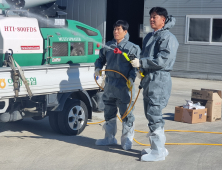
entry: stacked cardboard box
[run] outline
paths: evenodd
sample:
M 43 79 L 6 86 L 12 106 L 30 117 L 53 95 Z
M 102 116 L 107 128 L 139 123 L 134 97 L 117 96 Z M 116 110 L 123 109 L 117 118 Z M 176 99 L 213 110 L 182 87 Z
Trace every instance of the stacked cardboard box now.
M 222 94 L 221 96 L 221 91 L 217 90 L 208 89 L 194 90 L 193 88 L 191 96 L 191 100 L 195 103 L 200 102 L 200 103 L 203 107 L 204 105 L 206 109 L 197 109 L 199 110 L 191 109 L 184 109 L 182 106 L 178 107 L 175 108 L 175 113 L 174 120 L 177 121 L 185 122 L 190 123 L 198 123 L 207 121 L 212 122 L 217 120 L 221 120 L 221 100 Z M 206 121 L 205 119 L 206 116 Z
M 176 121 L 188 123 L 201 123 L 206 122 L 207 116 L 207 111 L 206 107 L 205 109 L 186 109 L 182 107 L 184 106 L 177 106 L 179 107 L 175 107 L 175 113 L 174 120 Z
M 212 122 L 217 120 L 221 120 L 221 91 L 217 90 L 207 89 L 203 89 L 199 90 L 192 90 L 191 100 L 195 102 L 199 102 L 208 109 L 207 117 L 207 121 Z

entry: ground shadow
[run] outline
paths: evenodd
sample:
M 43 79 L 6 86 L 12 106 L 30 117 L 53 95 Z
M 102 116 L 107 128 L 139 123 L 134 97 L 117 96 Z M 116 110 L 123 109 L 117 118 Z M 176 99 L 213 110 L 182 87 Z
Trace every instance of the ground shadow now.
M 174 113 L 164 113 L 163 115 L 163 119 L 167 120 L 174 121 Z
M 16 137 L 22 139 L 28 138 L 45 139 L 49 139 L 61 141 L 81 146 L 86 147 L 97 150 L 101 150 L 106 152 L 110 152 L 133 157 L 138 158 L 137 160 L 139 161 L 140 153 L 142 151 L 132 149 L 128 151 L 123 150 L 120 145 L 106 146 L 97 146 L 95 145 L 96 139 L 80 135 L 81 136 L 67 136 L 60 134 L 55 133 L 50 127 L 48 122 L 48 118 L 43 119 L 45 120 L 35 121 L 31 119 L 26 119 L 22 121 L 18 122 L 10 123 L 0 123 L 0 134 L 2 133 L 1 137 L 2 136 L 9 138 Z M 10 136 L 7 134 L 4 135 L 5 130 L 6 131 L 18 132 L 23 133 L 22 131 L 27 131 L 39 136 L 25 136 L 21 135 L 15 136 L 14 135 Z M 88 127 L 87 126 L 85 130 L 87 130 Z

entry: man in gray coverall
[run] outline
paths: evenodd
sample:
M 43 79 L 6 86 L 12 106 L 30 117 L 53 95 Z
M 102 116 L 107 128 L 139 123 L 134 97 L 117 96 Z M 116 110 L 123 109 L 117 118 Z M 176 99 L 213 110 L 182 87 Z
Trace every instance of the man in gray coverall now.
M 129 26 L 127 22 L 122 20 L 118 20 L 114 25 L 114 32 L 113 30 L 114 40 L 107 42 L 105 46 L 100 50 L 99 58 L 95 61 L 95 75 L 98 76 L 102 73 L 100 71 L 106 63 L 106 69 L 114 70 L 119 72 L 123 74 L 127 78 L 129 83 L 133 86 L 133 95 L 134 97 L 135 89 L 133 83 L 136 77 L 136 68 L 132 67 L 130 62 L 126 60 L 122 54 L 115 54 L 113 50 L 117 48 L 121 51 L 134 56 L 139 57 L 141 51 L 139 47 L 133 43 L 129 42 L 129 38 L 128 29 Z M 130 95 L 126 80 L 118 73 L 106 71 L 106 75 L 103 99 L 105 105 L 104 114 L 105 120 L 106 122 L 103 127 L 105 131 L 105 138 L 96 141 L 96 145 L 110 145 L 117 144 L 117 140 L 115 138 L 116 132 L 117 132 L 116 115 L 118 111 L 117 108 L 118 106 L 121 118 L 125 112 L 130 101 Z M 134 121 L 135 119 L 132 111 L 123 119 L 122 128 L 121 145 L 124 150 L 128 150 L 131 149 L 134 135 Z
M 164 132 L 164 125 L 165 123 L 162 116 L 162 109 L 166 107 L 171 93 L 171 89 L 172 85 L 171 79 L 170 72 L 173 68 L 174 62 L 175 64 L 176 55 L 179 44 L 176 38 L 169 30 L 171 28 L 175 25 L 175 18 L 169 16 L 165 8 L 158 7 L 154 7 L 149 11 L 150 17 L 150 24 L 154 32 L 148 33 L 144 39 L 143 44 L 142 51 L 139 59 L 132 60 L 131 63 L 133 67 L 139 67 L 145 76 L 141 81 L 141 85 L 144 90 L 143 91 L 144 109 L 146 117 L 149 122 L 148 126 L 149 126 L 150 131 L 148 135 L 150 142 L 151 148 L 146 149 L 142 150 L 141 155 L 141 161 L 157 161 L 164 160 L 168 153 L 167 149 L 165 148 L 165 144 L 166 138 Z M 139 73 L 137 76 L 141 78 Z

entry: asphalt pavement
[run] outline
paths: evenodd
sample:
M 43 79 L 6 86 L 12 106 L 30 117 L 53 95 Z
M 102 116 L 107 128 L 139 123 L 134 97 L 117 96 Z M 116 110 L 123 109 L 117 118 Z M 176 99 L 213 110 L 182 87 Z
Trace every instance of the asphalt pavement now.
M 0 123 L 0 170 L 12 170 L 16 169 L 27 170 L 84 170 L 103 170 L 124 169 L 128 170 L 135 169 L 175 170 L 221 170 L 222 164 L 222 146 L 181 145 L 167 145 L 166 148 L 170 151 L 165 161 L 155 162 L 140 162 L 140 152 L 147 146 L 142 146 L 134 142 L 132 151 L 124 151 L 120 145 L 120 141 L 122 126 L 118 120 L 118 129 L 116 137 L 118 141 L 118 145 L 114 146 L 95 146 L 95 141 L 104 137 L 104 132 L 102 128 L 103 123 L 94 125 L 88 125 L 82 133 L 78 136 L 66 136 L 57 134 L 51 129 L 47 118 L 37 121 L 31 119 L 26 119 L 22 121 L 9 123 Z M 221 121 L 192 124 L 177 122 L 174 121 L 174 108 L 185 103 L 185 99 L 190 99 L 192 89 L 196 89 L 205 88 L 222 90 L 222 81 L 215 81 L 192 79 L 172 78 L 173 86 L 171 96 L 168 105 L 163 111 L 163 115 L 166 123 L 165 130 L 184 130 L 205 131 L 222 132 L 222 123 Z M 222 144 L 222 134 L 189 133 L 181 132 L 166 132 L 167 143 L 211 143 Z M 141 93 L 137 102 L 134 112 L 136 118 L 135 122 L 137 130 L 148 131 L 147 121 L 144 115 L 142 93 Z M 149 145 L 149 141 L 145 133 L 141 133 L 135 132 L 135 139 L 140 142 Z M 93 122 L 99 121 L 103 120 L 103 113 L 93 113 Z M 136 80 L 137 87 L 140 80 Z

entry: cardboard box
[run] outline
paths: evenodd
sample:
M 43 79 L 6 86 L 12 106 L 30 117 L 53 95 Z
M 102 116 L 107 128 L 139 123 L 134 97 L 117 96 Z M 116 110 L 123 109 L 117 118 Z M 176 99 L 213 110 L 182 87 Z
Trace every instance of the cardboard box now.
M 221 120 L 221 91 L 217 90 L 209 89 L 193 90 L 195 89 L 192 90 L 191 99 L 194 103 L 199 102 L 208 109 L 207 116 L 207 121 L 212 122 L 217 120 Z
M 186 109 L 182 107 L 184 106 L 177 106 L 176 108 L 175 106 L 175 111 L 174 120 L 176 121 L 188 123 L 194 124 L 192 123 L 201 123 L 206 122 L 207 116 L 207 108 L 203 109 Z

